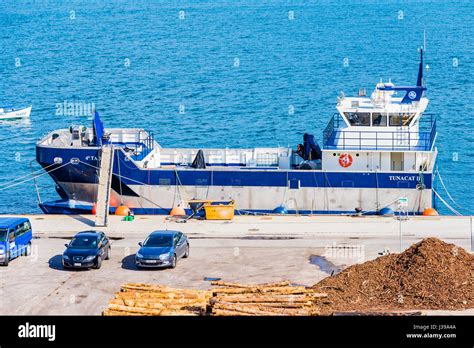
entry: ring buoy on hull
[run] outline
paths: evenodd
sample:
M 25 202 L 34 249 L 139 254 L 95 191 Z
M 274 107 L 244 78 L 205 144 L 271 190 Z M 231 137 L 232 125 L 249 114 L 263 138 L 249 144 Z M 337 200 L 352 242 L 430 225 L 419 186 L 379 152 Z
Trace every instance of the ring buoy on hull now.
M 342 167 L 346 168 L 352 165 L 353 159 L 351 155 L 346 153 L 344 153 L 339 156 L 339 163 Z

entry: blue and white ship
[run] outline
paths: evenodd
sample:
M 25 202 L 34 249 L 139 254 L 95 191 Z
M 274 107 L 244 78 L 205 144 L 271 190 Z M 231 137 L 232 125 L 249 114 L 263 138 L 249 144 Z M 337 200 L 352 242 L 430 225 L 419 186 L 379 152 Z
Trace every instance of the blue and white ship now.
M 429 100 L 423 95 L 426 89 L 423 77 L 423 51 L 421 57 L 416 85 L 396 86 L 392 83 L 378 83 L 369 98 L 362 90 L 357 97 L 339 96 L 335 114 L 331 117 L 323 135 L 323 144 L 319 146 L 312 135 L 305 134 L 303 143 L 296 149 L 288 147 L 238 149 L 200 148 L 162 148 L 151 133 L 143 129 L 105 128 L 96 111 L 92 127 L 77 126 L 53 131 L 37 142 L 37 160 L 55 181 L 60 199 L 53 202 L 41 202 L 40 207 L 46 213 L 90 213 L 93 205 L 97 200 L 102 150 L 106 147 L 112 147 L 113 161 L 110 184 L 110 207 L 112 211 L 120 204 L 126 205 L 137 214 L 168 214 L 172 208 L 180 205 L 189 211 L 189 201 L 195 199 L 224 201 L 234 200 L 236 213 L 271 213 L 276 210 L 302 214 L 378 214 L 384 207 L 396 210 L 399 199 L 403 197 L 408 213 L 419 214 L 433 205 L 432 184 L 437 152 L 435 146 L 436 122 L 433 116 L 425 113 Z

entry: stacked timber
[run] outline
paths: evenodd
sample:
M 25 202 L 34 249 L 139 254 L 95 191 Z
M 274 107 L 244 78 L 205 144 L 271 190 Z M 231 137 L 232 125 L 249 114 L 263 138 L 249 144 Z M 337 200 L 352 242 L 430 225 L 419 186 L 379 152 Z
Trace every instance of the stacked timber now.
M 327 296 L 325 294 L 316 292 L 310 288 L 302 286 L 293 286 L 288 282 L 271 283 L 255 285 L 247 285 L 234 283 L 218 282 L 211 283 L 219 288 L 213 288 L 210 300 L 210 315 L 221 316 L 298 316 L 318 315 L 315 305 L 315 299 Z
M 160 316 L 173 315 L 256 316 L 306 316 L 319 314 L 316 305 L 317 300 L 326 297 L 326 293 L 320 293 L 311 288 L 292 285 L 288 282 L 270 283 L 253 285 L 222 282 L 212 282 L 214 288 L 208 291 L 204 290 L 177 289 L 158 285 L 136 284 L 126 284 L 122 286 L 120 292 L 115 293 L 115 298 L 110 301 L 108 307 L 102 314 L 109 316 L 116 315 L 120 316 L 129 315 L 156 315 Z
M 115 294 L 115 298 L 110 301 L 108 307 L 102 314 L 110 316 L 157 315 L 204 315 L 208 304 L 211 293 L 208 291 L 180 289 L 170 288 L 165 286 L 141 284 L 126 284 L 121 287 L 121 291 Z

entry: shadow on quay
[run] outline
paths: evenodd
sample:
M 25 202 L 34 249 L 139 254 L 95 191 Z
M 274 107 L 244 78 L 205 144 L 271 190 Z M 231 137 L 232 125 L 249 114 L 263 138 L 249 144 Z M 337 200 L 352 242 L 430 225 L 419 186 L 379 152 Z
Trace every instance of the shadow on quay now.
M 95 227 L 95 221 L 92 219 L 90 219 L 80 215 L 71 215 L 71 217 L 80 222 L 91 227 Z

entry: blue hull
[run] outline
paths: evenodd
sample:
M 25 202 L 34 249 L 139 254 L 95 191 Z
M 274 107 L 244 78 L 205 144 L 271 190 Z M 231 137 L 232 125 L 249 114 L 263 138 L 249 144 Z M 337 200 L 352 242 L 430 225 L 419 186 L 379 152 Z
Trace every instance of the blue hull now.
M 113 174 L 116 180 L 120 179 L 120 184 L 131 185 L 160 185 L 173 186 L 177 185 L 192 186 L 227 186 L 272 187 L 293 187 L 292 183 L 301 188 L 391 188 L 416 189 L 421 178 L 426 189 L 431 189 L 432 181 L 432 174 L 398 173 L 352 172 L 328 172 L 309 170 L 281 170 L 277 169 L 245 168 L 232 170 L 198 169 L 181 168 L 174 169 L 158 169 L 150 170 L 137 168 L 133 163 L 124 159 L 124 155 L 119 151 L 115 151 Z M 98 180 L 97 169 L 99 165 L 98 159 L 98 151 L 91 149 L 59 149 L 37 148 L 37 161 L 44 167 L 51 165 L 56 157 L 61 157 L 64 163 L 76 158 L 82 161 L 77 164 L 69 164 L 58 170 L 54 170 L 60 164 L 49 167 L 51 177 L 57 182 L 66 182 L 92 184 L 96 184 Z

